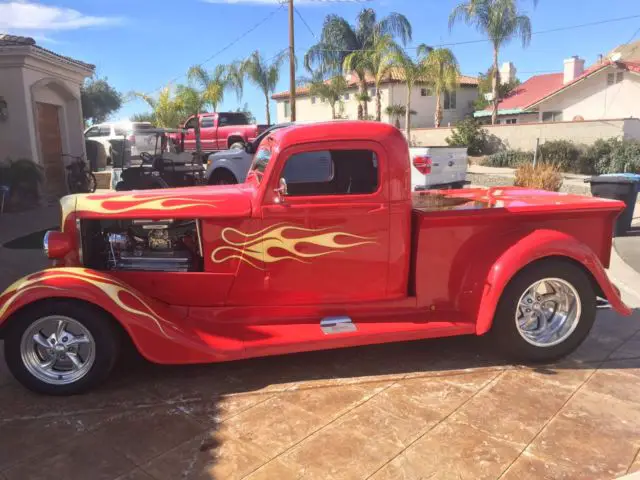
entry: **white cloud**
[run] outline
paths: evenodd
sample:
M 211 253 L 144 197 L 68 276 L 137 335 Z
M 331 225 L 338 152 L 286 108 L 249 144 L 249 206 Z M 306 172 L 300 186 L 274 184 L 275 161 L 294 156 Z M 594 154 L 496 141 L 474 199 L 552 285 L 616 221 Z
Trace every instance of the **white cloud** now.
M 115 17 L 104 17 L 85 15 L 73 9 L 46 5 L 19 0 L 0 3 L 0 32 L 17 31 L 47 31 L 70 30 L 88 27 L 111 25 L 121 23 L 123 19 Z

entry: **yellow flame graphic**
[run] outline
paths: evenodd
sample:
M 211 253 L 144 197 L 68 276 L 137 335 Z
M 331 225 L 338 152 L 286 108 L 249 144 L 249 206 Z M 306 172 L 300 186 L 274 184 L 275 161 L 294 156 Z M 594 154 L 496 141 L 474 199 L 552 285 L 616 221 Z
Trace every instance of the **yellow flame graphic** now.
M 113 278 L 98 275 L 86 269 L 80 268 L 55 268 L 27 276 L 14 283 L 1 294 L 0 298 L 11 295 L 0 308 L 0 319 L 4 316 L 12 304 L 28 291 L 40 288 L 55 290 L 63 290 L 65 289 L 49 285 L 45 282 L 54 279 L 66 279 L 83 281 L 96 287 L 100 290 L 118 307 L 125 311 L 151 320 L 165 337 L 172 338 L 165 329 L 168 326 L 175 328 L 174 324 L 163 318 L 137 294 L 124 284 Z M 145 310 L 138 309 L 125 304 L 120 297 L 121 292 L 125 292 L 134 298 L 143 306 Z
M 339 231 L 329 231 L 333 228 L 311 229 L 282 224 L 276 224 L 254 233 L 246 233 L 233 228 L 225 228 L 222 232 L 221 238 L 226 243 L 212 252 L 211 258 L 214 263 L 222 263 L 232 259 L 237 259 L 250 265 L 255 268 L 261 269 L 252 259 L 259 262 L 274 263 L 286 260 L 292 260 L 304 263 L 309 263 L 309 259 L 342 252 L 353 247 L 369 244 L 376 244 L 373 237 L 365 237 Z M 307 244 L 325 248 L 325 251 L 313 253 L 306 253 L 299 251 L 298 247 L 303 244 Z M 310 234 L 306 236 L 295 238 L 288 238 L 285 233 L 300 232 Z M 269 251 L 274 248 L 285 250 L 288 254 L 276 256 Z M 337 241 L 339 237 L 347 239 L 350 243 L 341 243 Z M 229 238 L 230 234 L 238 237 L 241 241 L 235 241 Z
M 75 200 L 75 211 L 80 211 L 105 214 L 114 214 L 130 212 L 140 210 L 177 211 L 193 207 L 217 208 L 215 204 L 212 200 L 200 200 L 188 197 L 178 197 L 162 195 L 152 195 L 154 196 L 136 194 L 99 198 L 94 198 L 101 196 L 88 194 L 79 194 L 76 195 L 64 197 L 61 202 L 63 213 L 63 226 L 67 217 L 73 210 L 74 198 Z M 181 202 L 171 205 L 166 204 L 170 201 Z M 117 204 L 129 204 L 134 203 L 133 205 L 119 206 Z M 111 208 L 105 208 L 104 204 L 108 204 Z

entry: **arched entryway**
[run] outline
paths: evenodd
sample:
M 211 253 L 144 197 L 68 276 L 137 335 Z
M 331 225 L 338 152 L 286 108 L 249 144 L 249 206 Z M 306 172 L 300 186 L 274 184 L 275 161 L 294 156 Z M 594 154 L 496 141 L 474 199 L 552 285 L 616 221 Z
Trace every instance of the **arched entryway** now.
M 34 83 L 31 87 L 31 94 L 38 147 L 39 161 L 44 171 L 43 194 L 50 199 L 57 198 L 68 193 L 66 178 L 65 162 L 62 153 L 69 153 L 69 141 L 70 115 L 78 110 L 78 99 L 70 89 L 60 80 L 52 78 L 46 78 Z

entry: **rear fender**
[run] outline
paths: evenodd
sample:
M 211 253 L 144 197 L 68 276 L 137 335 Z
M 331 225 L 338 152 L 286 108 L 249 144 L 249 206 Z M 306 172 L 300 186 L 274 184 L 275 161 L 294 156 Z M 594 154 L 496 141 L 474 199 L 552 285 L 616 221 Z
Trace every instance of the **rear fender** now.
M 0 295 L 0 329 L 8 322 L 13 321 L 12 316 L 32 304 L 54 298 L 67 298 L 86 302 L 96 306 L 110 314 L 126 331 L 141 354 L 150 361 L 158 363 L 209 362 L 217 361 L 217 355 L 193 332 L 181 326 L 184 322 L 180 312 L 148 297 L 117 279 L 105 273 L 83 268 L 51 268 L 24 277 L 13 284 Z
M 536 261 L 547 258 L 567 259 L 577 263 L 589 272 L 615 311 L 626 316 L 631 315 L 631 309 L 624 304 L 617 289 L 608 278 L 604 268 L 597 255 L 588 247 L 574 237 L 558 231 L 548 230 L 537 230 L 520 240 L 501 255 L 492 266 L 488 274 L 478 312 L 476 331 L 478 335 L 484 334 L 490 330 L 498 303 L 505 288 L 511 279 L 526 266 Z

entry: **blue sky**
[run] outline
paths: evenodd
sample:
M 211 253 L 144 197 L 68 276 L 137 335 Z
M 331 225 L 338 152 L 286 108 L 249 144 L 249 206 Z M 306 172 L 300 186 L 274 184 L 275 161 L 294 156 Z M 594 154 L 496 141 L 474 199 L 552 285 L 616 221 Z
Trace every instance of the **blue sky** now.
M 118 90 L 152 92 L 172 81 L 176 83 L 185 82 L 184 74 L 191 65 L 204 61 L 254 25 L 273 13 L 268 20 L 232 47 L 204 64 L 211 69 L 218 63 L 226 63 L 242 58 L 257 49 L 270 58 L 288 44 L 287 13 L 285 8 L 279 8 L 277 0 L 26 0 L 0 1 L 0 32 L 34 36 L 40 45 L 55 51 L 96 65 L 98 75 L 107 77 Z M 534 35 L 530 46 L 525 50 L 516 41 L 502 51 L 500 61 L 513 61 L 518 71 L 518 76 L 522 81 L 536 73 L 561 71 L 563 58 L 578 54 L 590 64 L 602 53 L 630 40 L 636 32 L 635 40 L 640 40 L 640 17 L 617 22 L 558 32 Z M 450 33 L 447 24 L 448 14 L 459 0 L 373 0 L 368 2 L 325 0 L 296 0 L 298 9 L 316 36 L 320 33 L 324 17 L 331 12 L 352 20 L 364 6 L 373 8 L 382 16 L 392 11 L 406 14 L 414 28 L 414 44 L 425 43 L 432 45 L 470 41 L 483 38 L 474 30 L 460 23 Z M 534 32 L 640 14 L 640 3 L 636 0 L 540 0 L 536 9 L 531 0 L 521 0 L 522 8 L 530 15 Z M 487 42 L 451 46 L 464 74 L 475 75 L 491 64 L 491 48 Z M 264 121 L 265 111 L 263 96 L 253 87 L 247 84 L 242 100 L 238 101 L 234 92 L 228 92 L 221 110 L 235 109 L 247 102 L 259 121 Z M 297 54 L 300 58 L 316 39 L 296 15 L 296 38 Z M 143 103 L 134 101 L 126 104 L 116 116 L 122 118 L 147 109 Z M 278 90 L 287 90 L 288 72 L 283 67 Z

